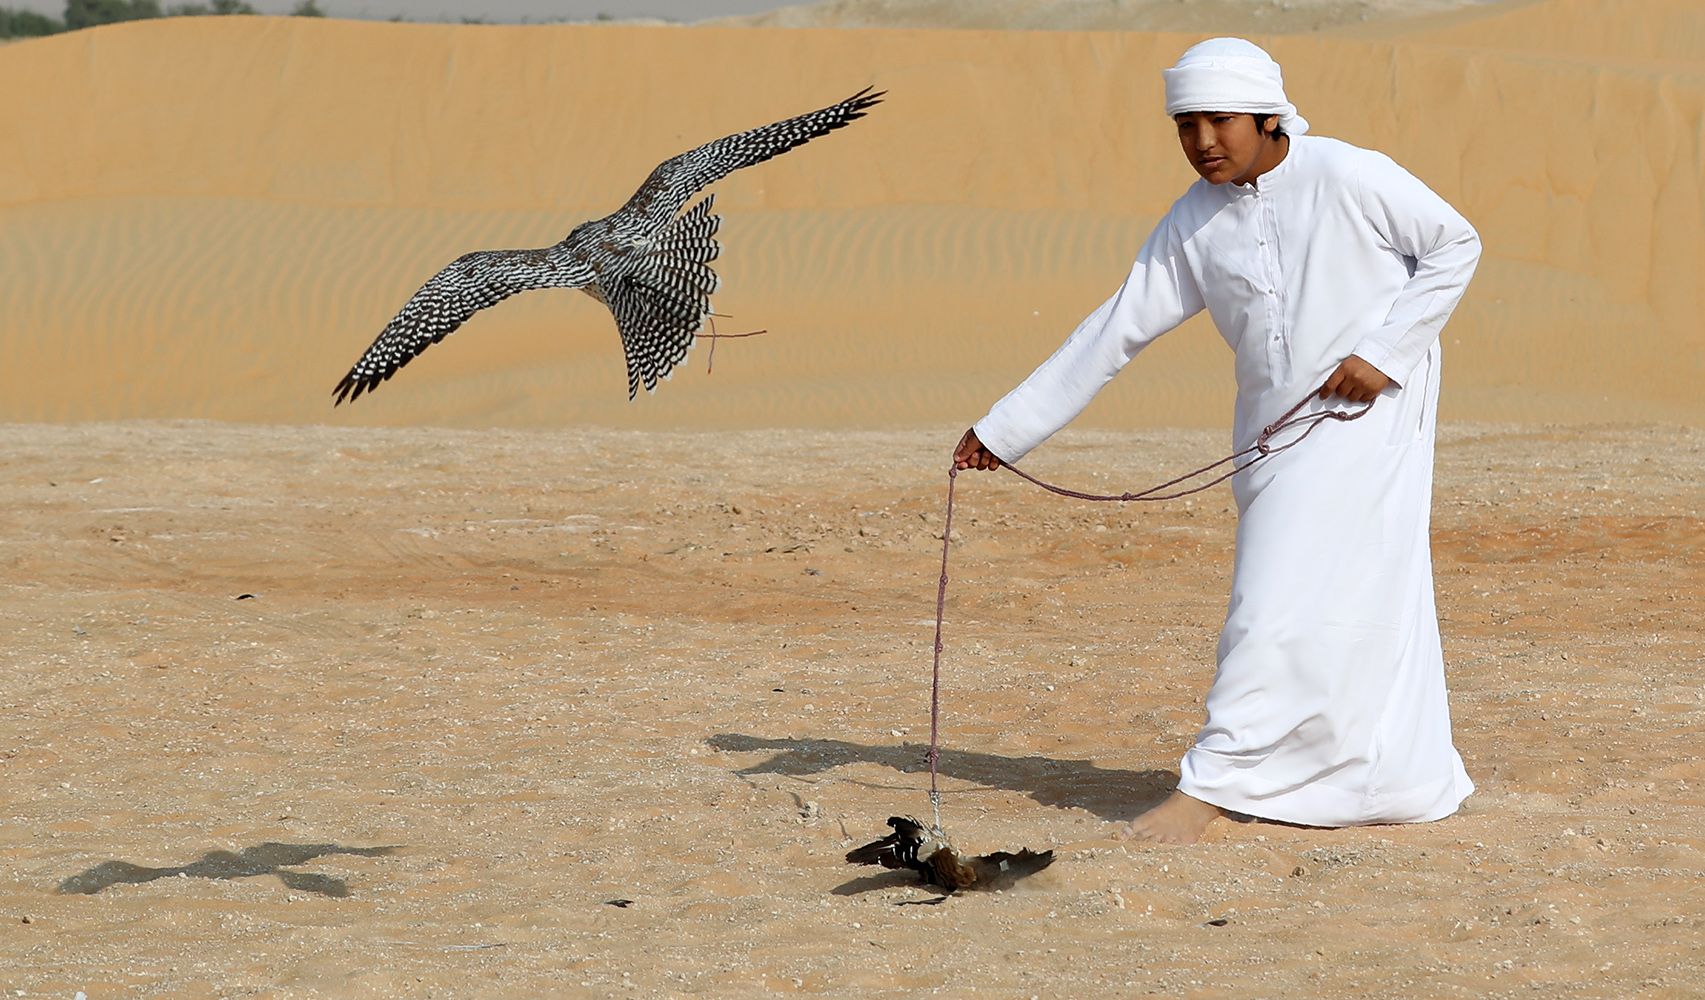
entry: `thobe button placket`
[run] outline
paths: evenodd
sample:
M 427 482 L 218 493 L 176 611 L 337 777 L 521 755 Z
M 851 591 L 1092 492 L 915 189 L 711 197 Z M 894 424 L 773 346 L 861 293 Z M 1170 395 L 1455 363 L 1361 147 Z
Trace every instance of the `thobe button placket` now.
M 1267 319 L 1271 333 L 1269 344 L 1269 366 L 1277 378 L 1285 378 L 1288 371 L 1289 361 L 1284 326 L 1284 314 L 1280 304 L 1278 284 L 1280 267 L 1274 257 L 1269 234 L 1276 227 L 1275 206 L 1269 197 L 1262 195 L 1258 197 L 1258 226 L 1257 239 L 1259 254 L 1267 281 L 1261 290 L 1266 300 Z

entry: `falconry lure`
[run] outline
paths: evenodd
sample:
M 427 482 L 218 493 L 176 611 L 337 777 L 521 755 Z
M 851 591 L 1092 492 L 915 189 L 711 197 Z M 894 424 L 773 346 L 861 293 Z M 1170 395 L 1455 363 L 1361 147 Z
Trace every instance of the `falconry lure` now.
M 630 400 L 642 385 L 649 391 L 683 359 L 710 310 L 710 298 L 720 283 L 710 265 L 721 249 L 715 238 L 721 219 L 711 213 L 712 195 L 682 213 L 690 197 L 735 170 L 768 160 L 862 117 L 884 94 L 867 89 L 825 108 L 713 141 L 661 163 L 623 207 L 605 218 L 580 224 L 560 243 L 541 249 L 475 251 L 461 256 L 428 281 L 405 304 L 334 390 L 337 404 L 372 390 L 431 345 L 452 334 L 475 313 L 512 295 L 539 288 L 578 288 L 607 306 L 616 321 L 626 356 Z
M 851 851 L 845 856 L 848 863 L 880 866 L 890 869 L 916 871 L 925 884 L 938 886 L 949 893 L 967 889 L 994 890 L 1007 888 L 1017 881 L 1049 866 L 1055 858 L 1052 850 L 1038 853 L 1025 848 L 1016 853 L 1000 852 L 963 859 L 939 831 L 932 831 L 914 818 L 895 816 L 887 821 L 894 833 Z

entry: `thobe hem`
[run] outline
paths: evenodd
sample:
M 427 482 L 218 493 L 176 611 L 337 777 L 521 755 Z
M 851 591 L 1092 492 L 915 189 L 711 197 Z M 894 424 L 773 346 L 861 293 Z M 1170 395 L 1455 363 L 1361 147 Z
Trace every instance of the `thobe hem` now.
M 1334 828 L 1365 825 L 1433 822 L 1455 814 L 1475 788 L 1457 759 L 1453 774 L 1434 782 L 1404 790 L 1369 793 L 1333 787 L 1318 781 L 1300 785 L 1275 786 L 1267 789 L 1253 788 L 1251 775 L 1240 775 L 1234 785 L 1205 789 L 1188 778 L 1189 766 L 1177 789 L 1191 797 L 1232 812 L 1266 820 L 1316 827 Z M 1213 752 L 1193 747 L 1186 756 L 1218 758 Z M 1223 773 L 1223 767 L 1211 767 L 1212 771 Z

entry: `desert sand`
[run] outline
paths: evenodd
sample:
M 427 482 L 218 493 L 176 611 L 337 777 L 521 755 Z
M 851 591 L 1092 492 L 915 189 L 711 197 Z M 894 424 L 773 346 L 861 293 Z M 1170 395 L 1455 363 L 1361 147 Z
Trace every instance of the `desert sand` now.
M 1146 849 L 1113 840 L 1115 826 L 1167 792 L 1200 718 L 1231 566 L 1233 514 L 1226 491 L 1139 509 L 1052 499 L 1002 472 L 960 479 L 944 662 L 944 821 L 962 848 L 1056 850 L 1056 864 L 1008 893 L 939 898 L 904 878 L 842 863 L 895 812 L 927 814 L 928 677 L 947 452 L 959 434 L 1117 284 L 1148 227 L 1189 179 L 1160 108 L 1158 71 L 1197 33 L 834 26 L 856 3 L 818 10 L 825 27 L 437 26 L 255 18 L 178 19 L 98 29 L 0 48 L 0 574 L 0 992 L 25 997 L 753 996 L 1694 997 L 1705 995 L 1705 624 L 1705 291 L 1705 16 L 1694 3 L 1367 4 L 1383 16 L 1265 37 L 1317 131 L 1387 150 L 1460 207 L 1482 232 L 1487 255 L 1448 337 L 1434 522 L 1437 585 L 1458 744 L 1479 789 L 1461 814 L 1433 825 L 1328 831 L 1226 822 L 1189 849 Z M 489 310 L 357 405 L 331 409 L 330 388 L 419 281 L 468 248 L 544 245 L 623 201 L 654 163 L 703 140 L 830 102 L 871 83 L 891 94 L 865 121 L 719 184 L 723 329 L 771 332 L 696 353 L 658 393 L 628 404 L 614 323 L 585 296 L 539 292 Z M 1161 341 L 1028 467 L 1054 481 L 1107 492 L 1142 486 L 1224 453 L 1231 387 L 1223 345 L 1199 322 Z
M 1429 826 L 1328 831 L 1232 824 L 1193 848 L 1142 850 L 1109 839 L 1111 828 L 1168 790 L 1198 722 L 1231 563 L 1229 497 L 1127 510 L 1058 502 L 1004 473 L 966 477 L 957 513 L 944 664 L 944 823 L 970 849 L 1054 848 L 1061 860 L 1013 891 L 938 904 L 903 876 L 847 867 L 841 857 L 897 811 L 927 815 L 928 673 L 944 481 L 936 432 L 579 432 L 297 428 L 142 422 L 6 428 L 0 453 L 8 647 L 0 709 L 0 985 L 28 996 L 747 996 L 775 991 L 837 996 L 1446 996 L 1698 997 L 1705 926 L 1698 890 L 1705 859 L 1705 702 L 1697 672 L 1705 647 L 1698 430 L 1455 426 L 1442 439 L 1434 548 L 1458 743 L 1479 789 L 1461 815 Z M 1033 471 L 1098 489 L 1152 481 L 1216 448 L 1217 432 L 1068 432 Z

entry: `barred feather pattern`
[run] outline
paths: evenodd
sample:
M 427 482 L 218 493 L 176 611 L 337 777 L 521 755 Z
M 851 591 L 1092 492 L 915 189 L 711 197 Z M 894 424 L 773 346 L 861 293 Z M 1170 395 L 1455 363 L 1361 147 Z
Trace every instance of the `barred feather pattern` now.
M 880 102 L 885 93 L 866 88 L 848 99 L 822 109 L 718 139 L 661 163 L 614 217 L 644 219 L 654 225 L 675 215 L 693 194 L 738 169 L 766 161 L 863 117 L 867 109 Z
M 352 401 L 390 377 L 429 346 L 449 336 L 477 312 L 522 291 L 555 286 L 578 287 L 586 282 L 571 270 L 555 266 L 545 250 L 474 251 L 458 258 L 423 285 L 394 317 L 337 386 L 335 406 L 347 397 Z
M 686 355 L 711 308 L 710 299 L 720 281 L 709 265 L 721 251 L 714 238 L 721 220 L 709 212 L 713 199 L 711 195 L 669 225 L 632 269 L 605 292 L 623 339 L 628 365 L 629 397 L 633 399 L 641 385 L 650 392 Z
M 860 118 L 885 95 L 868 89 L 823 109 L 715 140 L 660 164 L 622 208 L 604 218 L 577 226 L 563 241 L 544 249 L 483 251 L 465 254 L 428 281 L 407 302 L 334 389 L 335 405 L 372 391 L 427 348 L 455 332 L 476 313 L 518 293 L 539 288 L 578 288 L 609 307 L 619 330 L 627 363 L 629 399 L 643 386 L 649 392 L 685 358 L 703 324 L 720 281 L 710 266 L 721 250 L 715 238 L 722 220 L 711 212 L 711 195 L 681 214 L 692 195 L 735 170 L 773 158 Z

